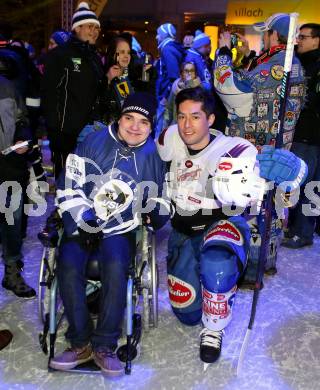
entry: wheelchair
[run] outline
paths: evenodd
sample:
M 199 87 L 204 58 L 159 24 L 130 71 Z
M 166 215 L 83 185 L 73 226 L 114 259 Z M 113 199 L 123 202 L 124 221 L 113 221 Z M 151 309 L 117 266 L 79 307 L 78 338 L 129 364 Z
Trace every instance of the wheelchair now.
M 151 329 L 158 327 L 158 268 L 156 262 L 156 243 L 154 231 L 142 224 L 136 232 L 136 253 L 129 268 L 127 283 L 126 306 L 126 312 L 124 324 L 126 340 L 126 344 L 118 347 L 117 352 L 119 359 L 125 363 L 125 374 L 131 374 L 132 361 L 139 354 L 142 329 L 147 332 Z M 43 325 L 43 330 L 39 335 L 39 340 L 42 351 L 49 355 L 48 364 L 48 370 L 53 371 L 49 364 L 54 355 L 56 337 L 59 326 L 63 318 L 64 312 L 62 302 L 59 296 L 58 285 L 56 273 L 56 258 L 58 254 L 60 240 L 63 230 L 61 218 L 57 215 L 51 218 L 49 231 L 39 232 L 38 237 L 43 246 L 43 252 L 41 260 L 39 275 L 38 310 L 39 318 Z M 93 316 L 98 313 L 96 303 L 101 285 L 99 278 L 98 262 L 93 253 L 87 264 L 87 283 L 86 292 L 89 310 Z M 77 371 L 83 373 L 101 372 L 93 361 L 79 366 L 69 371 Z M 47 340 L 49 336 L 49 348 Z

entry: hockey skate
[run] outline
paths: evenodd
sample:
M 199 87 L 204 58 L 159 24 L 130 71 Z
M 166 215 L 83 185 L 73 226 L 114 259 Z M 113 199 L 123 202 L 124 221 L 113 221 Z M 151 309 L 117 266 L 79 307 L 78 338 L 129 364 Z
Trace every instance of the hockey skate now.
M 218 360 L 221 353 L 223 330 L 217 331 L 213 331 L 209 329 L 204 327 L 200 334 L 200 358 L 204 363 L 204 372 L 207 368 L 209 363 L 213 363 Z

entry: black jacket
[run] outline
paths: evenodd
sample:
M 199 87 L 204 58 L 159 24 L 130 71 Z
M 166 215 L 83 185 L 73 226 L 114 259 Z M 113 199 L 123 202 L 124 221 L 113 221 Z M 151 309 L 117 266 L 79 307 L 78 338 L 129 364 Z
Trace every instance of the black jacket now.
M 294 140 L 296 142 L 301 142 L 320 146 L 320 49 L 316 49 L 299 55 L 298 56 L 305 71 L 307 83 L 307 92 L 305 106 L 302 110 L 296 126 Z
M 99 118 L 100 112 L 100 97 L 103 86 L 104 73 L 101 61 L 94 46 L 82 41 L 73 36 L 65 45 L 56 48 L 49 52 L 46 62 L 42 86 L 42 104 L 47 124 L 50 141 L 53 149 L 66 152 L 70 152 L 75 146 L 77 137 L 85 125 Z
M 13 82 L 1 76 L 0 77 L 0 152 L 19 141 L 31 140 L 32 136 L 28 126 L 28 121 L 26 117 L 26 109 L 22 98 L 18 95 Z M 0 184 L 6 181 L 17 181 L 24 187 L 27 183 L 29 175 L 27 160 L 27 153 L 21 155 L 14 152 L 7 155 L 0 154 Z

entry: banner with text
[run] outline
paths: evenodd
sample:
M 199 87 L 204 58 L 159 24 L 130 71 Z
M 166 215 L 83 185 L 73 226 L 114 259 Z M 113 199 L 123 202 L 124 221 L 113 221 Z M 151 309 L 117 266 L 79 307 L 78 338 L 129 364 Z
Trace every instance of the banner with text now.
M 313 0 L 289 0 L 280 2 L 272 0 L 266 1 L 242 1 L 232 0 L 228 2 L 226 19 L 225 23 L 235 25 L 251 25 L 254 23 L 266 20 L 271 15 L 275 13 L 290 13 L 295 12 L 299 13 L 299 24 L 308 23 L 320 23 L 320 2 Z

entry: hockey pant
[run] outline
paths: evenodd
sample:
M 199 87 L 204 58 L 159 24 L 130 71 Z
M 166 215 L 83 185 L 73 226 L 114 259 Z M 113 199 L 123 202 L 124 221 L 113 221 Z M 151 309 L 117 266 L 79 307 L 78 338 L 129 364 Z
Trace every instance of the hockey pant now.
M 246 265 L 247 254 L 249 249 L 250 233 L 249 227 L 243 217 L 234 217 L 220 221 L 214 224 L 204 233 L 190 237 L 183 234 L 173 229 L 169 237 L 167 265 L 169 297 L 173 312 L 181 322 L 187 325 L 194 325 L 200 322 L 201 318 L 205 326 L 213 330 L 220 330 L 227 326 L 231 319 L 231 313 L 236 290 L 236 284 Z

